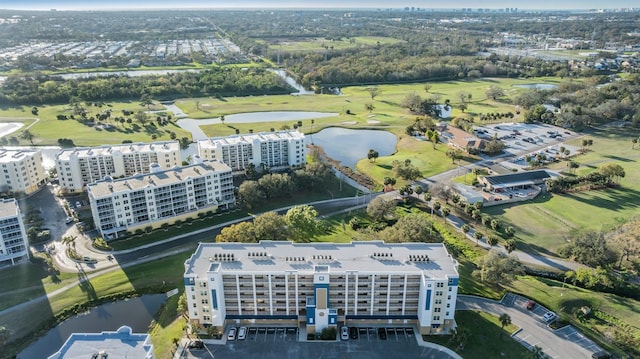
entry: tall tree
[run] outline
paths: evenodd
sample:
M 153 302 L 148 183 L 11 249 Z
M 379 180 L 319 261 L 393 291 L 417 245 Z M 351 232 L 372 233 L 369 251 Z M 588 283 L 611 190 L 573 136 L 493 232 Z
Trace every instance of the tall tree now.
M 288 210 L 285 215 L 285 218 L 291 233 L 294 240 L 301 241 L 310 241 L 311 238 L 319 233 L 321 228 L 321 224 L 317 219 L 318 213 L 312 206 L 306 205 L 296 206 Z
M 395 200 L 386 196 L 377 196 L 368 203 L 366 211 L 369 216 L 374 220 L 379 221 L 393 215 L 395 211 L 396 205 Z
M 501 333 L 501 337 L 502 337 L 505 326 L 507 326 L 511 324 L 511 318 L 509 314 L 505 313 L 504 313 L 499 316 L 499 320 L 501 324 L 502 331 Z
M 492 249 L 488 254 L 478 260 L 478 264 L 479 270 L 474 271 L 474 275 L 477 275 L 483 281 L 495 286 L 499 286 L 508 284 L 515 279 L 516 275 L 524 274 L 524 270 L 520 262 L 516 256 L 508 255 L 496 249 Z
M 254 221 L 255 234 L 258 241 L 263 240 L 286 240 L 288 237 L 288 233 L 287 222 L 283 216 L 279 215 L 275 212 L 271 211 L 272 212 L 267 212 L 256 217 Z
M 378 157 L 379 157 L 379 153 L 373 149 L 369 149 L 367 156 L 367 157 L 370 162 L 375 162 Z
M 375 86 L 369 86 L 371 87 L 367 87 L 366 91 L 368 92 L 372 100 L 376 99 L 374 98 L 380 95 L 382 91 L 379 87 Z
M 495 101 L 498 97 L 503 97 L 505 94 L 505 90 L 495 85 L 491 85 L 486 91 L 485 94 L 487 98 L 491 98 Z
M 20 138 L 23 139 L 28 140 L 31 144 L 33 147 L 34 143 L 33 141 L 34 137 L 35 137 L 33 133 L 31 133 L 29 129 L 26 129 L 21 133 Z

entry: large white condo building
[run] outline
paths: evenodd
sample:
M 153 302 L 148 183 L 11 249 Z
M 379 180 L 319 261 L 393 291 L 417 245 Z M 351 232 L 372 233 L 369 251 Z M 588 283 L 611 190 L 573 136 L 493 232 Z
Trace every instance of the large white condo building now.
M 117 145 L 107 145 L 99 147 L 67 149 L 60 152 L 56 159 L 56 168 L 61 188 L 69 192 L 81 192 L 87 184 L 101 180 L 108 176 L 115 178 L 149 173 L 150 164 L 156 163 L 162 168 L 167 169 L 182 165 L 182 161 L 180 153 L 180 147 L 177 141 L 129 144 Z
M 15 199 L 5 199 L 0 201 L 0 266 L 11 265 L 21 262 L 29 258 L 29 250 L 27 237 L 20 209 Z
M 305 163 L 305 135 L 297 130 L 252 134 L 246 134 L 205 139 L 197 141 L 199 154 L 201 158 L 221 161 L 230 166 L 234 172 L 245 171 L 252 163 L 258 171 L 263 167 L 270 169 L 282 169 L 299 166 Z
M 447 252 L 443 244 L 411 243 L 386 244 L 380 241 L 343 243 L 295 243 L 280 241 L 263 241 L 259 243 L 201 243 L 192 257 L 185 262 L 184 281 L 191 323 L 206 326 L 222 326 L 230 322 L 244 323 L 269 322 L 296 324 L 306 324 L 307 332 L 312 333 L 342 323 L 353 325 L 368 323 L 407 325 L 416 324 L 422 334 L 446 331 L 453 326 L 459 277 L 456 262 Z
M 115 180 L 109 178 L 89 184 L 87 188 L 95 225 L 105 239 L 114 239 L 125 235 L 129 232 L 148 227 L 157 227 L 165 223 L 171 223 L 191 217 L 195 218 L 198 214 L 227 208 L 235 204 L 234 189 L 231 169 L 221 162 L 205 161 L 200 163 L 168 170 L 163 170 L 156 166 L 151 173 Z
M 21 192 L 28 194 L 32 193 L 40 188 L 46 182 L 46 175 L 42 163 L 42 155 L 40 151 L 24 150 L 12 150 L 0 149 L 0 165 L 1 169 L 0 188 L 0 192 L 11 192 L 9 193 Z

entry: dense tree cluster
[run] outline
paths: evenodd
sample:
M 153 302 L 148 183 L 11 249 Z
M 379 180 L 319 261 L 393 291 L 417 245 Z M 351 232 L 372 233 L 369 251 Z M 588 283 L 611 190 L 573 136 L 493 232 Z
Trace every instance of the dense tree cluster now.
M 87 101 L 104 101 L 110 99 L 139 99 L 144 94 L 157 98 L 209 96 L 259 95 L 270 94 L 285 94 L 294 91 L 280 76 L 261 68 L 253 68 L 245 70 L 239 68 L 225 67 L 202 71 L 173 73 L 161 76 L 151 76 L 131 77 L 118 75 L 96 78 L 82 78 L 65 80 L 52 75 L 21 75 L 9 76 L 0 86 L 0 103 L 17 104 L 68 103 L 75 98 Z
M 574 177 L 562 176 L 546 180 L 547 189 L 551 192 L 558 193 L 571 191 L 588 190 L 597 189 L 614 186 L 618 184 L 620 179 L 625 177 L 625 171 L 621 166 L 615 163 L 607 163 L 602 165 L 595 171 L 582 176 L 576 176 Z
M 270 199 L 289 196 L 294 191 L 324 191 L 327 185 L 336 180 L 329 164 L 317 161 L 305 165 L 304 169 L 298 169 L 291 173 L 263 173 L 261 177 L 257 180 L 251 180 L 243 181 L 238 190 L 238 202 L 250 209 L 264 203 Z

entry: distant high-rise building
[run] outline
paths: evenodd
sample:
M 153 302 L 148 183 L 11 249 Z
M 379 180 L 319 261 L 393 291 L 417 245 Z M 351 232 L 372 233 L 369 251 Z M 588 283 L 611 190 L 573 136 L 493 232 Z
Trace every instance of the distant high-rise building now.
M 276 170 L 302 166 L 306 161 L 305 135 L 294 129 L 293 131 L 266 132 L 255 134 L 243 134 L 224 137 L 217 137 L 197 141 L 200 158 L 220 161 L 230 166 L 234 172 L 244 171 L 252 164 L 258 171 L 263 167 L 270 170 Z
M 113 239 L 124 236 L 128 232 L 149 227 L 158 227 L 165 223 L 174 223 L 179 220 L 184 220 L 190 217 L 195 219 L 199 213 L 229 208 L 235 205 L 234 187 L 231 168 L 223 163 L 214 161 L 204 161 L 197 164 L 165 170 L 156 165 L 152 167 L 152 173 L 114 180 L 109 178 L 88 184 L 87 189 L 96 228 L 105 239 Z
M 70 192 L 81 192 L 87 184 L 104 179 L 107 175 L 113 178 L 132 176 L 136 174 L 142 174 L 149 173 L 151 164 L 156 163 L 162 168 L 167 169 L 180 166 L 182 162 L 179 143 L 175 141 L 168 141 L 164 142 L 142 143 L 115 145 L 108 145 L 97 147 L 78 148 L 62 150 L 56 157 L 56 168 L 59 179 L 60 187 L 64 190 Z
M 34 150 L 12 150 L 0 149 L 0 168 L 2 172 L 0 172 L 0 192 L 6 192 L 13 193 L 20 192 L 26 194 L 31 194 L 40 188 L 46 182 L 46 174 L 42 164 L 42 152 Z
M 28 240 L 20 209 L 15 199 L 5 199 L 0 201 L 0 266 L 11 265 L 28 260 L 29 256 L 29 251 Z

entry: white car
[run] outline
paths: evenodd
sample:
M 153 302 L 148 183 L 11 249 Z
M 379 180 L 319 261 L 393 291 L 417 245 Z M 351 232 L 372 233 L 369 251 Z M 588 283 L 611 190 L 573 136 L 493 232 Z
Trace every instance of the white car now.
M 232 327 L 229 331 L 227 338 L 229 341 L 235 340 L 236 336 L 236 328 L 234 327 Z
M 557 315 L 553 312 L 550 311 L 543 315 L 543 320 L 544 318 L 545 322 L 550 322 L 556 319 Z
M 240 327 L 238 331 L 238 335 L 237 339 L 240 340 L 244 340 L 246 338 L 247 328 L 245 327 Z
M 344 340 L 348 340 L 349 338 L 349 332 L 348 327 L 344 326 L 342 326 L 341 329 L 341 339 Z

